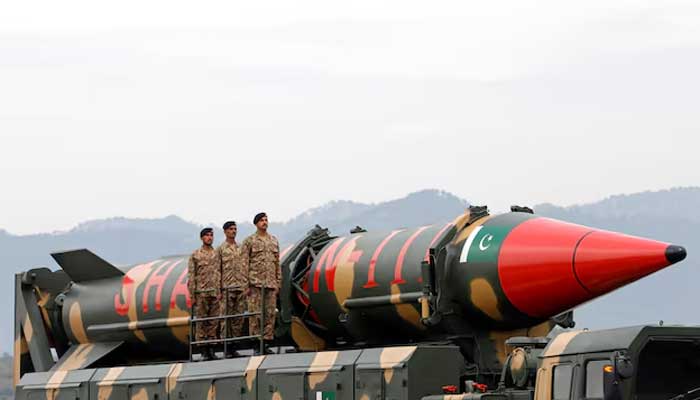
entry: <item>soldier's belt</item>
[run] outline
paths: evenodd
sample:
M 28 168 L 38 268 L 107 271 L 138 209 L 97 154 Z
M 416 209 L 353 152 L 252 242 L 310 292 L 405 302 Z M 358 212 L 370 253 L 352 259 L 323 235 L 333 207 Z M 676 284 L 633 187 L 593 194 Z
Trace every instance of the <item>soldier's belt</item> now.
M 203 294 L 214 293 L 214 294 L 218 293 L 219 289 L 213 288 L 211 289 L 206 289 L 196 290 L 195 289 L 194 294 Z
M 249 287 L 253 287 L 269 289 L 278 289 L 281 287 L 279 286 L 269 286 L 268 284 L 258 283 L 251 283 L 249 286 Z

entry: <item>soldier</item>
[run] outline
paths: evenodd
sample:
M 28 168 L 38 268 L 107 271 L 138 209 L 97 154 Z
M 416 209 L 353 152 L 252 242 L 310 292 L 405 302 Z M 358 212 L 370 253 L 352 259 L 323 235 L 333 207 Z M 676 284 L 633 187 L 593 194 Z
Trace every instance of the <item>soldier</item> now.
M 188 270 L 188 287 L 193 304 L 193 315 L 198 318 L 212 317 L 219 316 L 221 310 L 220 303 L 221 269 L 220 258 L 216 250 L 212 247 L 213 239 L 213 228 L 203 228 L 200 233 L 202 244 L 201 248 L 195 250 L 189 259 Z M 219 339 L 219 320 L 210 320 L 196 323 L 195 341 Z M 211 359 L 215 358 L 213 346 L 205 345 L 201 346 L 203 359 Z
M 244 240 L 241 250 L 241 254 L 244 265 L 248 265 L 250 292 L 248 299 L 248 310 L 253 311 L 260 311 L 263 301 L 265 305 L 264 322 L 264 340 L 271 341 L 274 337 L 274 330 L 276 301 L 281 282 L 281 274 L 279 260 L 279 247 L 278 240 L 267 232 L 268 226 L 268 219 L 266 213 L 260 213 L 255 216 L 253 221 L 257 229 L 255 233 Z M 260 331 L 260 322 L 258 318 L 251 318 L 249 321 L 250 335 L 257 335 Z M 264 288 L 264 298 L 262 288 Z
M 248 273 L 247 266 L 243 264 L 240 253 L 240 249 L 236 241 L 237 227 L 235 221 L 229 221 L 223 224 L 223 228 L 226 239 L 218 248 L 217 251 L 221 260 L 221 276 L 222 282 L 224 314 L 232 315 L 237 314 L 243 314 L 246 310 L 246 293 L 248 286 Z M 222 333 L 230 337 L 237 337 L 241 336 L 243 332 L 244 318 L 236 318 L 234 319 L 229 319 L 227 326 L 224 320 L 221 325 Z M 236 353 L 232 351 L 228 355 L 233 355 Z M 229 349 L 233 350 L 234 346 L 232 345 Z

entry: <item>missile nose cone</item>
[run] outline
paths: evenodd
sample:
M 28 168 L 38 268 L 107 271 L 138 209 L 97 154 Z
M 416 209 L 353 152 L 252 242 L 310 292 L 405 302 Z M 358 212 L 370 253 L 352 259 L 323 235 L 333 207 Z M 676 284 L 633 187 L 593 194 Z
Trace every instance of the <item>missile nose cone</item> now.
M 605 231 L 595 231 L 588 234 L 581 239 L 574 254 L 574 271 L 581 285 L 590 293 L 597 296 L 637 280 L 685 258 L 685 250 L 678 246 L 669 246 L 667 243 Z
M 534 218 L 521 223 L 510 231 L 504 240 L 499 254 L 498 271 L 504 293 L 513 306 L 530 317 L 549 318 L 683 260 L 686 256 L 686 251 L 683 247 L 619 233 L 599 230 L 546 218 Z
M 687 254 L 685 248 L 681 246 L 671 245 L 666 248 L 665 254 L 666 258 L 670 264 L 676 263 L 685 259 Z

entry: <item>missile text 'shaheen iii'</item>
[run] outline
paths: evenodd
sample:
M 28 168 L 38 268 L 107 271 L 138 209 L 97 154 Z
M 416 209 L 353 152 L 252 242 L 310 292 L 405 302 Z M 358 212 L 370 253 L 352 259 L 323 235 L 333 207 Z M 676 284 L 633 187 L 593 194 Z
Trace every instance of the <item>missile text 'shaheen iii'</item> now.
M 278 344 L 294 346 L 301 351 L 366 347 L 424 342 L 457 343 L 465 360 L 482 374 L 499 372 L 505 356 L 504 339 L 513 336 L 545 336 L 554 325 L 572 326 L 570 309 L 684 259 L 686 251 L 681 247 L 536 216 L 528 208 L 514 208 L 514 212 L 492 216 L 483 207 L 474 207 L 451 223 L 381 232 L 367 232 L 358 227 L 348 236 L 334 237 L 319 227 L 280 254 L 283 278 L 276 333 Z M 168 257 L 120 270 L 85 249 L 52 255 L 64 271 L 36 269 L 17 276 L 16 289 L 15 371 L 17 379 L 23 372 L 134 364 L 157 360 L 187 359 L 190 303 L 187 287 L 187 257 Z M 58 354 L 59 362 L 54 363 L 51 348 Z

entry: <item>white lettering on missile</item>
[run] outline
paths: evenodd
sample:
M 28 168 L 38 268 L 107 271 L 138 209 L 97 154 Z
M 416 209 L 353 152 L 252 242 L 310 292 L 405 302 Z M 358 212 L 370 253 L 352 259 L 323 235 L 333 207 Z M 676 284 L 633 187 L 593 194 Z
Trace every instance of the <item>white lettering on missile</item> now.
M 478 226 L 471 232 L 464 244 L 460 257 L 460 262 L 463 263 L 467 262 L 469 250 L 475 238 L 479 232 L 483 227 L 484 226 Z
M 488 249 L 491 243 L 492 238 L 493 240 L 493 235 L 489 234 L 486 234 L 481 240 L 479 244 L 479 249 L 482 251 L 484 251 Z M 484 241 L 487 240 L 488 242 L 488 244 L 484 245 Z

